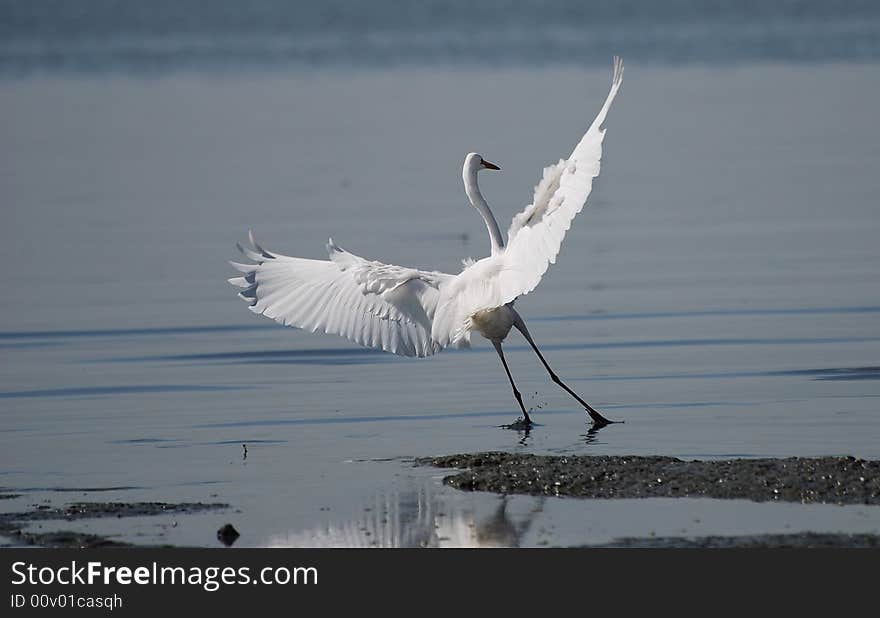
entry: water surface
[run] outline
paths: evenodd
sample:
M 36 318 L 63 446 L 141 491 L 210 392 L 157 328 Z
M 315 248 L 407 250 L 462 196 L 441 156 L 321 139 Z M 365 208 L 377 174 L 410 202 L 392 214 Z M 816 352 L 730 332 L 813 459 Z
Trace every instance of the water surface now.
M 36 74 L 0 81 L 0 187 L 4 216 L 0 248 L 6 292 L 0 298 L 0 487 L 24 496 L 0 504 L 6 510 L 79 499 L 228 502 L 226 512 L 167 519 L 61 524 L 117 534 L 126 541 L 213 545 L 217 527 L 230 520 L 242 533 L 240 545 L 381 544 L 578 544 L 636 535 L 880 530 L 877 508 L 650 500 L 600 502 L 461 494 L 440 485 L 440 471 L 412 468 L 412 457 L 492 449 L 553 453 L 654 454 L 701 458 L 840 454 L 880 458 L 880 296 L 878 195 L 880 71 L 877 64 L 742 63 L 724 67 L 629 63 L 623 88 L 609 118 L 602 177 L 537 291 L 516 304 L 555 370 L 602 413 L 627 422 L 592 433 L 581 410 L 550 382 L 522 338 L 512 334 L 506 345 L 512 369 L 539 426 L 528 435 L 498 428 L 516 417 L 515 403 L 495 353 L 486 343 L 419 361 L 368 351 L 332 336 L 310 335 L 251 315 L 226 282 L 235 244 L 252 227 L 266 248 L 320 259 L 326 237 L 367 258 L 457 273 L 460 258 L 488 252 L 483 223 L 467 204 L 460 183 L 460 159 L 472 149 L 501 164 L 504 172 L 483 178 L 484 192 L 503 223 L 528 202 L 542 166 L 566 155 L 599 108 L 610 77 L 610 66 L 338 68 L 214 74 L 189 70 L 134 77 L 119 73 Z

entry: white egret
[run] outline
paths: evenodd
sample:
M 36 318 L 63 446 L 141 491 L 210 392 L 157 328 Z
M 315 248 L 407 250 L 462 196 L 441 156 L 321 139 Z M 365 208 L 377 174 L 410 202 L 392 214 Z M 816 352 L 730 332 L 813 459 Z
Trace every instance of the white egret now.
M 368 260 L 346 251 L 330 240 L 327 245 L 330 260 L 296 258 L 265 250 L 249 235 L 253 248 L 238 247 L 254 264 L 231 264 L 244 275 L 228 280 L 243 289 L 238 295 L 250 304 L 250 310 L 292 327 L 340 335 L 362 345 L 405 356 L 427 357 L 448 346 L 467 347 L 474 330 L 492 342 L 503 365 L 524 418 L 511 426 L 528 428 L 532 423 L 503 355 L 502 344 L 512 327 L 516 327 L 529 342 L 553 381 L 581 403 L 597 427 L 611 423 L 561 381 L 540 352 L 522 318 L 513 307 L 515 299 L 533 290 L 559 252 L 564 237 L 575 216 L 582 210 L 590 193 L 593 179 L 599 175 L 604 133 L 602 125 L 622 82 L 623 62 L 615 56 L 610 92 L 594 121 L 568 158 L 545 168 L 531 204 L 513 218 L 505 240 L 477 182 L 478 171 L 501 169 L 475 152 L 467 155 L 463 168 L 463 180 L 470 203 L 482 215 L 490 236 L 491 255 L 480 260 L 466 262 L 463 271 L 456 275 L 397 266 Z

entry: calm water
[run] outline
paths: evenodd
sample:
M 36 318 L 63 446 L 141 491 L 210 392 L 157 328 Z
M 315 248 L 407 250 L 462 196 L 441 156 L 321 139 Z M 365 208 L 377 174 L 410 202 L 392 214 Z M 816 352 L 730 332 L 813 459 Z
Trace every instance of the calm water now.
M 529 436 L 497 428 L 517 416 L 505 377 L 490 345 L 416 362 L 357 348 L 343 340 L 285 329 L 250 314 L 225 281 L 236 242 L 252 227 L 265 247 L 290 254 L 321 258 L 326 237 L 367 258 L 456 272 L 462 257 L 485 255 L 489 243 L 459 184 L 463 153 L 477 149 L 505 170 L 482 181 L 501 225 L 528 202 L 542 166 L 565 155 L 594 116 L 606 93 L 611 66 L 603 45 L 579 67 L 553 59 L 462 68 L 455 51 L 393 67 L 342 59 L 331 72 L 298 60 L 255 62 L 259 72 L 228 50 L 210 58 L 120 57 L 102 29 L 120 30 L 119 45 L 153 47 L 170 4 L 120 25 L 77 21 L 68 3 L 4 3 L 16 37 L 0 37 L 0 104 L 3 294 L 0 298 L 0 488 L 25 495 L 0 506 L 13 511 L 46 499 L 228 501 L 227 512 L 163 519 L 63 523 L 143 543 L 216 544 L 215 529 L 230 520 L 242 533 L 240 545 L 511 545 L 577 544 L 650 534 L 728 534 L 812 530 L 879 531 L 879 509 L 696 500 L 590 501 L 461 494 L 439 485 L 440 472 L 410 466 L 412 456 L 494 449 L 555 453 L 660 454 L 694 458 L 844 454 L 880 458 L 880 213 L 878 209 L 880 74 L 873 34 L 857 51 L 845 28 L 874 32 L 873 4 L 856 5 L 827 18 L 833 53 L 859 63 L 812 62 L 809 49 L 796 59 L 767 52 L 756 62 L 738 36 L 752 28 L 746 18 L 721 12 L 738 47 L 731 63 L 680 64 L 667 43 L 659 62 L 639 62 L 649 51 L 624 44 L 656 22 L 645 17 L 611 41 L 628 61 L 625 83 L 609 119 L 603 175 L 540 288 L 517 304 L 554 367 L 594 406 L 624 423 L 591 434 L 583 413 L 549 381 L 522 339 L 511 334 L 508 359 L 539 425 Z M 807 25 L 778 18 L 782 33 L 822 29 L 821 3 L 799 3 Z M 190 44 L 206 25 L 173 17 L 168 45 Z M 686 8 L 692 20 L 668 19 L 679 29 L 723 28 L 718 20 Z M 45 35 L 46 15 L 62 22 L 58 67 Z M 254 18 L 238 29 L 265 47 L 268 20 Z M 620 23 L 618 3 L 598 4 L 597 23 Z M 228 46 L 222 11 L 216 12 L 211 39 Z M 434 39 L 403 34 L 396 40 L 429 47 Z M 490 31 L 516 30 L 526 26 L 511 17 Z M 310 35 L 330 27 L 309 12 Z M 436 22 L 437 32 L 457 31 L 450 16 Z M 239 63 L 235 71 L 205 71 L 225 63 Z
M 804 63 L 833 60 L 877 60 L 880 56 L 880 5 L 872 0 L 776 0 L 770 3 L 759 0 L 503 0 L 405 0 L 290 2 L 283 0 L 153 0 L 148 3 L 131 0 L 0 0 L 0 74 L 19 75 L 35 72 L 163 72 L 171 69 L 226 70 L 242 68 L 359 66 L 424 65 L 543 66 L 549 63 L 576 65 L 604 65 L 613 53 L 623 53 L 631 63 L 721 63 L 781 61 Z

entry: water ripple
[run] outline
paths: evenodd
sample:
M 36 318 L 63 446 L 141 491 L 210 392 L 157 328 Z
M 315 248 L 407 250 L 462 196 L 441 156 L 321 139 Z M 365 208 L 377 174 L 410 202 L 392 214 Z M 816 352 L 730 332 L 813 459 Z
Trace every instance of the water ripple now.
M 268 325 L 217 325 L 195 326 L 116 329 L 55 330 L 23 331 L 0 331 L 0 340 L 41 339 L 92 338 L 177 335 L 182 334 L 205 334 L 227 332 L 239 332 L 259 330 L 269 327 Z
M 766 308 L 744 309 L 719 309 L 688 311 L 615 313 L 601 313 L 532 317 L 529 321 L 580 321 L 603 320 L 654 319 L 677 318 L 741 316 L 810 315 L 865 314 L 873 314 L 880 313 L 880 306 L 855 306 L 851 307 L 804 308 Z
M 0 392 L 0 399 L 23 398 L 61 397 L 114 395 L 125 394 L 160 393 L 201 392 L 244 390 L 252 387 L 189 385 L 126 385 L 122 386 L 82 387 L 20 391 Z

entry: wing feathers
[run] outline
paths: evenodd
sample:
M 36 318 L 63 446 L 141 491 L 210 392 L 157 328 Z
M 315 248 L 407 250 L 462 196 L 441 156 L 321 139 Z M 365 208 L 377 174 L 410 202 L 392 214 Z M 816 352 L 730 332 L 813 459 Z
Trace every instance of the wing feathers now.
M 466 343 L 471 326 L 470 319 L 478 311 L 495 308 L 511 302 L 535 288 L 550 265 L 555 262 L 566 233 L 570 228 L 574 218 L 583 208 L 591 191 L 593 179 L 599 174 L 604 132 L 601 127 L 622 82 L 623 62 L 615 56 L 611 89 L 599 113 L 569 157 L 545 168 L 536 187 L 532 203 L 514 217 L 508 231 L 508 242 L 503 251 L 473 263 L 467 263 L 462 273 L 445 287 L 433 321 L 432 338 L 443 346 L 455 343 Z
M 329 260 L 315 260 L 291 257 L 267 251 L 248 233 L 252 248 L 236 245 L 254 264 L 229 263 L 243 276 L 229 278 L 229 283 L 243 289 L 238 293 L 250 306 L 251 310 L 289 326 L 341 335 L 360 344 L 407 356 L 427 356 L 450 344 L 467 345 L 471 318 L 477 311 L 499 307 L 534 289 L 556 257 L 575 216 L 582 210 L 590 194 L 594 177 L 599 176 L 604 134 L 603 123 L 622 82 L 623 61 L 615 56 L 611 88 L 602 108 L 568 159 L 546 167 L 535 189 L 533 202 L 513 218 L 508 233 L 508 242 L 503 251 L 476 262 L 466 262 L 462 273 L 455 276 L 369 261 L 343 250 L 330 239 L 327 245 Z
M 622 82 L 623 61 L 615 55 L 611 89 L 599 113 L 568 159 L 545 168 L 542 178 L 536 187 L 533 202 L 514 217 L 508 232 L 508 243 L 504 253 L 507 267 L 502 271 L 502 297 L 508 302 L 534 289 L 549 266 L 555 262 L 563 240 L 575 217 L 583 208 L 591 192 L 593 179 L 599 175 L 604 135 L 603 123 Z
M 432 318 L 436 310 L 440 285 L 452 277 L 445 274 L 389 265 L 363 259 L 342 249 L 330 240 L 327 246 L 331 260 L 316 260 L 290 257 L 265 250 L 256 241 L 253 234 L 249 233 L 250 247 L 236 245 L 254 264 L 229 263 L 243 276 L 229 278 L 229 283 L 243 289 L 237 294 L 250 305 L 251 310 L 284 324 L 310 331 L 319 331 L 340 335 L 365 346 L 377 348 L 400 355 L 425 357 L 434 353 L 441 348 L 430 336 Z

